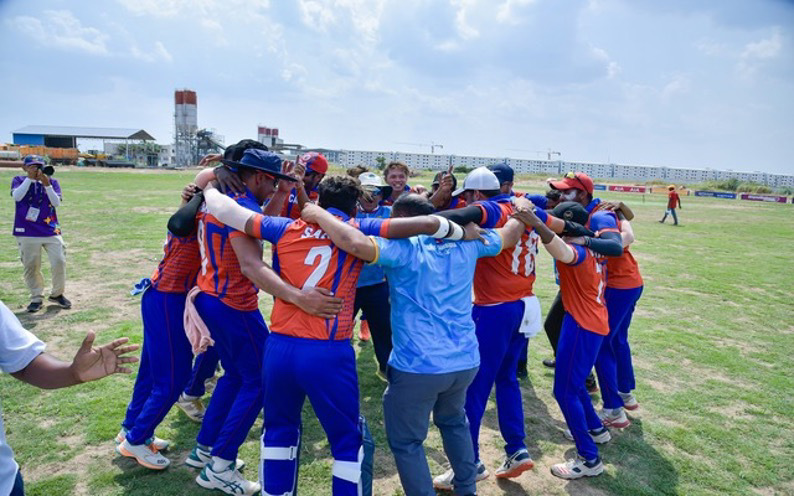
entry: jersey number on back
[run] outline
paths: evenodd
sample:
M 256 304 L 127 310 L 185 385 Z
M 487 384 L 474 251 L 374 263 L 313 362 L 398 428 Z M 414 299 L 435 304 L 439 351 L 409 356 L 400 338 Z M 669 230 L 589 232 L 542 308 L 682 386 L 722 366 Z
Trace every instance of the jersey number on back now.
M 326 272 L 329 265 L 332 254 L 332 249 L 330 245 L 314 246 L 309 251 L 304 261 L 305 265 L 313 266 L 317 257 L 321 257 L 318 264 L 303 284 L 303 288 L 314 288 Z

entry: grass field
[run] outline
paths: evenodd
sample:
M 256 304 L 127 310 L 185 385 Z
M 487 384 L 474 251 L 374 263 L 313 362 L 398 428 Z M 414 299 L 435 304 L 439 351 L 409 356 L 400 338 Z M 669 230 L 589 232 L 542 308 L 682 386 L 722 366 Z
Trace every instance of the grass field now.
M 608 470 L 599 478 L 567 483 L 551 476 L 548 467 L 573 453 L 573 445 L 562 438 L 563 419 L 551 395 L 552 371 L 539 364 L 551 351 L 544 334 L 530 341 L 530 379 L 523 382 L 527 443 L 537 467 L 511 482 L 497 483 L 492 477 L 478 485 L 479 495 L 600 494 L 642 495 L 671 494 L 694 495 L 794 494 L 794 306 L 792 250 L 794 243 L 794 206 L 684 197 L 680 228 L 658 224 L 667 197 L 609 193 L 603 197 L 628 201 L 636 213 L 634 253 L 640 264 L 646 284 L 631 330 L 641 408 L 631 416 L 634 422 L 601 451 Z M 13 202 L 8 195 L 0 203 L 0 296 L 26 326 L 47 342 L 50 353 L 69 360 L 87 330 L 96 330 L 100 344 L 122 335 L 141 342 L 139 299 L 128 295 L 133 282 L 151 273 L 161 255 L 166 221 L 179 202 L 179 191 L 194 173 L 58 169 L 65 197 L 59 215 L 67 244 L 67 293 L 75 306 L 64 312 L 51 307 L 33 317 L 22 312 L 28 300 L 17 249 L 12 235 Z M 117 432 L 136 376 L 119 376 L 65 390 L 43 392 L 5 376 L 0 377 L 0 394 L 8 439 L 23 470 L 29 495 L 180 495 L 205 493 L 193 481 L 197 473 L 182 464 L 199 427 L 174 409 L 158 430 L 158 435 L 176 442 L 169 455 L 175 463 L 163 473 L 153 473 L 114 453 L 112 438 Z M 372 346 L 357 344 L 362 411 L 368 417 L 377 445 L 375 495 L 402 494 L 384 434 L 380 399 L 385 385 L 376 378 Z M 299 491 L 304 495 L 330 495 L 330 455 L 324 435 L 309 407 L 305 408 Z M 484 461 L 492 471 L 502 462 L 502 449 L 493 402 L 487 410 L 480 441 Z M 538 263 L 536 289 L 545 310 L 555 291 L 550 260 L 544 251 Z M 239 454 L 250 465 L 243 473 L 257 477 L 259 419 Z M 438 433 L 433 427 L 425 445 L 433 474 L 441 473 L 445 460 Z M 536 181 L 522 183 L 517 189 L 541 192 L 544 184 Z M 260 296 L 260 308 L 269 317 L 270 298 Z M 14 172 L 2 170 L 0 183 L 9 185 Z

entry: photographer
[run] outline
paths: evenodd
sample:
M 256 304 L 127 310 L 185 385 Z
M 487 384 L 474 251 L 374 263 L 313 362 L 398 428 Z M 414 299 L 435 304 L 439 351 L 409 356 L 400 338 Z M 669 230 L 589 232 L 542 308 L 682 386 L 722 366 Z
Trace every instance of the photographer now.
M 17 240 L 24 269 L 24 277 L 31 294 L 31 301 L 27 308 L 27 312 L 36 312 L 42 308 L 44 283 L 41 271 L 41 248 L 46 250 L 50 261 L 52 276 L 52 291 L 49 300 L 66 309 L 71 307 L 70 301 L 64 297 L 65 277 L 65 248 L 57 218 L 56 209 L 61 203 L 61 188 L 57 181 L 51 178 L 52 168 L 45 165 L 43 158 L 36 155 L 29 155 L 24 158 L 23 169 L 27 175 L 13 177 L 11 185 L 11 194 L 16 203 L 16 207 L 13 234 Z

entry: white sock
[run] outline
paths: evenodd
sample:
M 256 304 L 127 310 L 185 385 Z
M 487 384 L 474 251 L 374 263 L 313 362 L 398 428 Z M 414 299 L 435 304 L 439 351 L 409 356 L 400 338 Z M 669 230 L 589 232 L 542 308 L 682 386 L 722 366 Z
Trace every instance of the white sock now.
M 212 456 L 212 471 L 219 472 L 224 471 L 234 466 L 235 461 L 226 460 L 216 456 Z
M 199 396 L 195 396 L 187 395 L 187 394 L 183 392 L 180 396 L 181 399 L 189 401 L 193 401 L 200 398 Z

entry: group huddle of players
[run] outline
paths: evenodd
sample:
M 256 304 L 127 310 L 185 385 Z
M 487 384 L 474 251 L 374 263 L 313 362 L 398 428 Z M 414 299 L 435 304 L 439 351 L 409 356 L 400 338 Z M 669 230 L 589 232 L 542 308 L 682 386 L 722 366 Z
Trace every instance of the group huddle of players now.
M 203 161 L 219 160 L 223 165 L 202 170 L 182 192 L 183 206 L 170 220 L 164 256 L 151 277 L 135 286 L 142 293 L 143 345 L 140 368 L 117 442 L 117 452 L 154 471 L 168 468 L 167 443 L 153 433 L 175 402 L 202 426 L 185 464 L 201 470 L 195 480 L 200 486 L 233 494 L 289 495 L 296 492 L 301 432 L 301 410 L 307 396 L 328 438 L 333 459 L 332 488 L 335 495 L 372 494 L 372 440 L 360 411 L 355 354 L 351 344 L 356 314 L 361 309 L 375 349 L 379 377 L 389 382 L 384 398 L 385 430 L 406 495 L 433 494 L 435 489 L 475 495 L 475 483 L 490 476 L 479 457 L 478 434 L 489 395 L 495 387 L 499 426 L 505 442 L 505 461 L 495 472 L 497 478 L 514 478 L 535 466 L 526 448 L 522 399 L 517 376 L 526 365 L 528 339 L 544 327 L 533 285 L 539 243 L 554 257 L 559 292 L 546 315 L 545 327 L 555 353 L 554 395 L 569 427 L 564 435 L 575 442 L 578 457 L 550 467 L 554 475 L 568 480 L 603 472 L 597 445 L 611 440 L 609 428 L 626 428 L 630 422 L 624 411 L 638 408 L 627 335 L 632 313 L 644 285 L 630 250 L 632 213 L 625 205 L 593 199 L 593 181 L 583 173 L 571 173 L 554 182 L 546 196 L 513 192 L 513 170 L 505 163 L 470 171 L 459 188 L 451 170 L 437 174 L 430 190 L 408 186 L 409 168 L 398 162 L 389 163 L 382 178 L 359 166 L 344 176 L 325 176 L 329 165 L 321 154 L 307 152 L 292 165 L 253 140 L 244 140 Z M 237 452 L 264 406 L 259 481 L 244 478 Z M 431 480 L 422 446 L 431 410 L 452 468 Z M 596 412 L 585 382 L 595 366 L 604 408 Z M 258 289 L 275 296 L 269 328 L 258 308 Z M 437 391 L 426 412 L 411 414 L 411 395 Z M 439 377 L 465 377 L 459 398 L 452 388 L 435 390 Z M 205 411 L 200 399 L 214 379 L 219 362 L 223 370 Z M 398 396 L 397 380 L 417 380 L 406 396 Z M 272 245 L 272 264 L 263 262 L 263 239 Z M 454 409 L 442 422 L 439 410 Z

